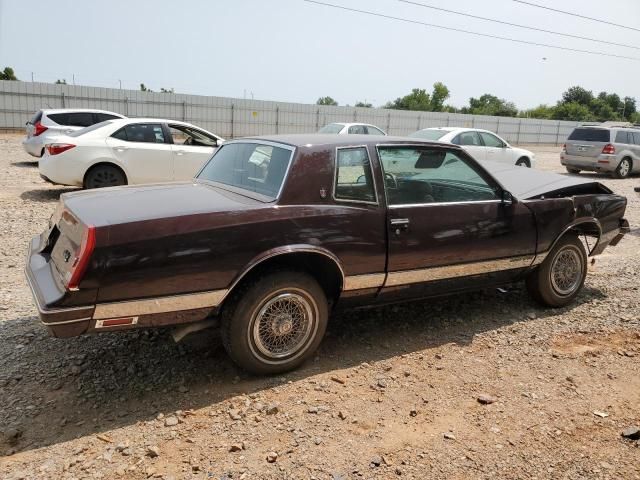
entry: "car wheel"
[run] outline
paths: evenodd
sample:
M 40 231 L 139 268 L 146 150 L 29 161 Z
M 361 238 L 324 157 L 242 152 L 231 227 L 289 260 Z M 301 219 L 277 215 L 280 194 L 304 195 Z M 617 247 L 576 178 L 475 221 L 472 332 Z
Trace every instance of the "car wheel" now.
M 580 239 L 574 235 L 565 235 L 557 243 L 541 265 L 527 277 L 526 282 L 527 288 L 532 297 L 541 304 L 551 307 L 559 307 L 569 304 L 577 296 L 585 281 L 587 270 L 587 253 Z
M 84 188 L 87 189 L 99 188 L 123 185 L 127 184 L 126 176 L 124 174 L 119 168 L 109 165 L 97 165 L 89 170 L 85 176 L 84 183 Z
M 245 370 L 255 374 L 273 374 L 285 372 L 297 367 L 310 357 L 317 348 L 324 335 L 328 319 L 328 305 L 326 296 L 322 288 L 314 278 L 305 273 L 294 271 L 279 271 L 262 276 L 248 283 L 235 294 L 223 311 L 221 328 L 224 347 L 233 361 Z
M 530 168 L 530 165 L 531 167 L 529 160 L 525 157 L 521 157 L 523 158 L 518 159 L 515 165 L 518 166 L 520 166 Z
M 574 168 L 568 167 L 566 167 L 566 171 L 571 174 L 579 174 L 581 171 L 582 170 Z
M 618 166 L 614 172 L 614 177 L 619 179 L 626 178 L 630 175 L 632 167 L 631 159 L 625 156 L 620 162 Z

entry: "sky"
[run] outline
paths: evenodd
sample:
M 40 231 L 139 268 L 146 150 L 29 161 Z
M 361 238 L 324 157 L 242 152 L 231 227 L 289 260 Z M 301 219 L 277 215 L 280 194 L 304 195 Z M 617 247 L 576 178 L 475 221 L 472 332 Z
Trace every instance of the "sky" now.
M 638 60 L 605 57 L 497 40 L 340 10 L 299 0 L 113 0 L 105 1 L 75 0 L 0 0 L 0 67 L 12 66 L 19 79 L 52 82 L 63 78 L 77 84 L 138 90 L 140 82 L 155 90 L 173 88 L 180 93 L 311 103 L 329 94 L 342 105 L 365 100 L 378 106 L 420 87 L 430 90 L 434 82 L 443 82 L 452 92 L 448 103 L 459 107 L 468 103 L 468 98 L 490 93 L 514 102 L 523 110 L 543 103 L 554 104 L 568 87 L 578 84 L 597 93 L 602 90 L 640 98 L 640 32 L 543 10 L 509 0 L 419 0 L 415 1 L 466 13 L 639 47 L 634 49 L 557 36 L 440 12 L 395 0 L 320 0 L 329 3 L 460 29 L 573 48 L 599 51 L 634 57 Z M 539 4 L 631 26 L 639 26 L 640 0 L 562 0 L 529 0 Z

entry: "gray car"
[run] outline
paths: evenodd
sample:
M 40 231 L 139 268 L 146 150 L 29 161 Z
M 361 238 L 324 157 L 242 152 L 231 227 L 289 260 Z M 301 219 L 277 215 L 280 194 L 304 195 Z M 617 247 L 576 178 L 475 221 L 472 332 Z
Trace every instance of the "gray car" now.
M 581 126 L 574 129 L 567 139 L 560 156 L 561 162 L 566 168 L 569 173 L 576 174 L 583 170 L 587 171 L 604 172 L 611 174 L 616 178 L 625 178 L 634 173 L 640 172 L 640 128 L 629 125 L 620 126 L 603 124 L 591 126 Z

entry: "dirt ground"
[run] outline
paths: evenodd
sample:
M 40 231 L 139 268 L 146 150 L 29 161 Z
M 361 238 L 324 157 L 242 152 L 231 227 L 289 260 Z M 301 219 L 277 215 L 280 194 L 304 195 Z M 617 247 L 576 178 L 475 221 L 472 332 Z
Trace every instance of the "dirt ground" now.
M 60 193 L 69 189 L 49 186 L 39 178 L 36 164 L 21 148 L 19 135 L 0 135 L 0 478 L 7 479 L 205 479 L 368 479 L 373 478 L 500 479 L 640 479 L 640 441 L 622 438 L 623 429 L 640 424 L 640 202 L 633 192 L 640 179 L 616 180 L 598 176 L 603 183 L 629 199 L 627 215 L 633 230 L 617 247 L 609 248 L 592 267 L 584 289 L 574 305 L 556 310 L 539 308 L 519 285 L 505 292 L 493 290 L 428 301 L 346 313 L 332 317 L 328 333 L 314 360 L 284 377 L 256 378 L 239 371 L 226 356 L 214 331 L 201 332 L 176 345 L 166 331 L 105 334 L 68 339 L 51 339 L 40 324 L 23 273 L 28 238 L 42 231 Z M 539 168 L 562 173 L 556 147 L 536 147 Z M 477 400 L 483 395 L 491 397 L 486 405 Z

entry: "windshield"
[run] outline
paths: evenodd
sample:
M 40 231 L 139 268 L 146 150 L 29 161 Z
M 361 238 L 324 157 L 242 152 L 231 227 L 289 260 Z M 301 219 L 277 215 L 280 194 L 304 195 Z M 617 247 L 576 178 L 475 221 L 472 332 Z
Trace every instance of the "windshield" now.
M 198 175 L 198 179 L 207 180 L 250 192 L 256 193 L 271 201 L 277 198 L 282 185 L 292 157 L 292 150 L 285 148 L 269 145 L 254 143 L 232 143 L 221 146 Z
M 445 130 L 433 129 L 423 129 L 425 130 L 420 130 L 410 134 L 408 137 L 425 139 L 434 141 L 439 139 L 444 136 L 449 132 Z
M 318 133 L 337 134 L 344 128 L 344 125 L 340 124 L 333 123 L 325 126 L 318 131 Z

